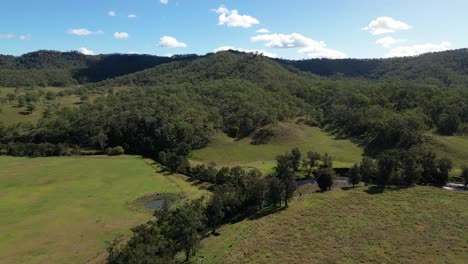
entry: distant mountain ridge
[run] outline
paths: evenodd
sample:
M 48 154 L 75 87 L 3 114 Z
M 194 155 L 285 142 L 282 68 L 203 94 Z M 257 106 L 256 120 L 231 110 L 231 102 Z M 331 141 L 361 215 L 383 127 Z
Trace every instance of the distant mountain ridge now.
M 277 61 L 284 65 L 291 66 L 298 70 L 308 72 L 322 76 L 329 77 L 365 78 L 371 80 L 385 79 L 421 81 L 449 86 L 453 84 L 459 84 L 468 86 L 468 49 L 459 49 L 440 52 L 428 53 L 417 56 L 411 57 L 388 58 L 382 59 L 320 59 L 298 60 L 288 60 L 278 59 Z
M 167 57 L 156 56 L 152 55 L 128 54 L 85 55 L 76 51 L 68 52 L 63 52 L 44 50 L 28 53 L 18 57 L 6 55 L 0 55 L 0 85 L 13 87 L 18 86 L 63 86 L 96 82 L 111 78 L 128 74 L 156 66 L 168 62 L 193 58 L 194 56 L 190 55 Z
M 0 85 L 13 87 L 18 86 L 62 86 L 78 84 L 94 83 L 113 78 L 123 76 L 152 68 L 159 65 L 176 61 L 197 60 L 212 55 L 212 53 L 204 55 L 183 55 L 168 57 L 149 55 L 127 54 L 85 55 L 75 51 L 71 52 L 64 52 L 42 50 L 28 53 L 18 57 L 6 55 L 0 55 Z M 457 85 L 468 86 L 468 49 L 460 49 L 447 51 L 423 54 L 415 57 L 377 59 L 312 59 L 304 60 L 266 59 L 276 61 L 290 71 L 297 73 L 306 72 L 316 75 L 335 79 L 348 78 L 362 78 L 370 80 L 407 80 L 445 86 Z M 228 51 L 232 53 L 241 53 L 233 51 Z

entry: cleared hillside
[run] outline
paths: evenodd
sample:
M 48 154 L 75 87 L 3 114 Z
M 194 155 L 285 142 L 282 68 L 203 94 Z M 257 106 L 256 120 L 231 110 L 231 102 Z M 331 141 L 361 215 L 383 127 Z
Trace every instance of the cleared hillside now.
M 269 172 L 275 165 L 275 157 L 289 151 L 293 148 L 298 147 L 303 153 L 304 156 L 307 151 L 314 151 L 322 154 L 327 153 L 334 157 L 334 167 L 349 167 L 361 160 L 362 151 L 359 147 L 348 140 L 339 140 L 317 127 L 311 127 L 307 125 L 293 121 L 280 122 L 272 126 L 274 132 L 274 136 L 269 143 L 260 145 L 251 145 L 252 138 L 248 137 L 238 140 L 227 137 L 224 133 L 219 133 L 214 136 L 211 143 L 205 148 L 193 151 L 191 158 L 192 163 L 204 163 L 215 162 L 217 166 L 240 166 L 248 168 L 258 168 L 265 172 Z
M 32 113 L 26 112 L 26 106 L 22 107 L 18 105 L 18 100 L 15 100 L 12 104 L 7 101 L 2 105 L 0 105 L 1 110 L 0 115 L 0 122 L 6 125 L 8 125 L 20 122 L 30 122 L 35 123 L 42 117 L 45 110 L 49 107 L 55 106 L 59 108 L 66 107 L 78 107 L 80 103 L 80 96 L 73 94 L 66 94 L 62 96 L 55 96 L 55 99 L 48 100 L 42 96 L 39 99 L 35 104 L 36 108 Z M 70 92 L 72 88 L 63 88 L 53 87 L 29 89 L 21 89 L 17 91 L 13 88 L 0 87 L 0 97 L 6 98 L 8 94 L 13 94 L 17 97 L 23 96 L 28 92 L 33 92 L 37 94 L 41 90 L 44 94 L 51 91 L 55 94 L 62 92 Z M 92 99 L 96 96 L 92 96 Z
M 203 259 L 205 263 L 443 263 L 465 263 L 468 258 L 468 194 L 452 192 L 432 187 L 419 187 L 396 191 L 387 191 L 381 194 L 369 194 L 366 186 L 350 190 L 335 190 L 330 192 L 307 194 L 295 199 L 288 208 L 255 220 L 246 220 L 223 227 L 219 236 L 207 238 L 203 243 L 204 247 L 192 263 Z

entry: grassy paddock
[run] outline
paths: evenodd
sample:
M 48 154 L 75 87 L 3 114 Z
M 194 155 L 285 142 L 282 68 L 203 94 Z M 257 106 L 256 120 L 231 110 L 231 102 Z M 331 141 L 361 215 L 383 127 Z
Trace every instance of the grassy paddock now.
M 460 176 L 461 171 L 461 167 L 464 165 L 468 166 L 468 136 L 443 136 L 435 134 L 432 134 L 428 145 L 432 148 L 439 158 L 445 157 L 450 159 L 453 163 L 454 167 L 453 171 L 451 172 L 451 176 L 455 177 Z
M 260 145 L 254 145 L 250 144 L 252 138 L 246 138 L 239 140 L 232 139 L 221 133 L 216 134 L 209 146 L 203 149 L 194 151 L 191 157 L 192 164 L 214 162 L 219 166 L 235 166 L 237 165 L 248 168 L 257 168 L 265 172 L 271 171 L 275 164 L 275 157 L 288 151 L 295 147 L 299 147 L 305 156 L 306 151 L 315 151 L 323 154 L 327 152 L 334 158 L 334 167 L 347 167 L 361 160 L 362 151 L 359 147 L 348 140 L 337 140 L 332 136 L 318 128 L 296 123 L 292 121 L 287 122 L 280 122 L 273 127 L 275 135 L 268 144 Z
M 166 175 L 156 172 L 157 166 L 150 161 L 134 156 L 108 157 L 104 156 L 41 158 L 20 158 L 0 156 L 0 240 L 0 258 L 2 263 L 83 263 L 93 258 L 105 249 L 105 241 L 113 239 L 117 233 L 129 234 L 129 229 L 148 220 L 152 214 L 129 209 L 130 204 L 138 198 L 151 193 L 160 192 L 178 194 L 182 193 L 184 197 L 191 198 L 203 195 L 204 191 L 192 186 L 183 175 Z
M 36 105 L 36 110 L 31 114 L 22 113 L 25 111 L 25 107 L 18 107 L 16 103 L 10 105 L 7 102 L 4 106 L 0 106 L 2 108 L 2 112 L 0 112 L 0 120 L 3 124 L 7 125 L 20 122 L 36 122 L 41 117 L 47 106 L 57 103 L 62 107 L 77 107 L 80 101 L 80 97 L 76 95 L 68 95 L 70 96 L 58 97 L 55 100 L 49 101 L 44 98 L 44 96 L 41 97 Z M 13 93 L 17 96 L 24 95 L 26 91 L 25 89 L 19 89 L 18 93 L 15 94 L 15 88 L 0 87 L 0 97 L 5 97 L 9 93 Z M 59 92 L 70 88 L 50 87 L 45 88 L 36 88 L 33 90 L 37 91 L 40 89 L 44 91 L 44 92 L 51 91 L 58 93 Z
M 246 220 L 220 228 L 221 236 L 207 238 L 200 253 L 192 260 L 196 264 L 201 258 L 207 263 L 421 263 L 466 263 L 468 256 L 468 194 L 452 192 L 432 187 L 418 187 L 394 191 L 387 191 L 381 194 L 369 194 L 366 186 L 349 190 L 334 190 L 330 192 L 306 194 L 296 198 L 287 209 L 279 211 L 256 220 Z

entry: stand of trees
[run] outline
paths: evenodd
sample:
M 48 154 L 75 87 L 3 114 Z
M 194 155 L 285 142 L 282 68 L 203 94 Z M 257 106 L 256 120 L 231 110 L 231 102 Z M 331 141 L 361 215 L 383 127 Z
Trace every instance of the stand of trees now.
M 352 174 L 358 174 L 366 184 L 372 183 L 384 187 L 389 184 L 399 186 L 412 186 L 416 184 L 442 186 L 448 182 L 449 174 L 453 167 L 452 162 L 445 158 L 437 159 L 434 153 L 430 150 L 418 147 L 406 151 L 398 150 L 394 150 L 386 151 L 378 155 L 375 161 L 365 156 L 358 168 L 356 164 L 350 172 Z

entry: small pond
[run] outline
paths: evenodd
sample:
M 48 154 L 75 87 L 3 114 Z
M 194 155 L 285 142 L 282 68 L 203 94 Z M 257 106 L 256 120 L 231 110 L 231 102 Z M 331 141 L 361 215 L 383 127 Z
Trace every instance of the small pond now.
M 144 207 L 150 209 L 160 209 L 162 208 L 165 201 L 166 201 L 169 207 L 173 204 L 174 204 L 174 200 L 168 199 L 156 199 L 154 200 L 149 201 L 145 203 L 144 202 Z

